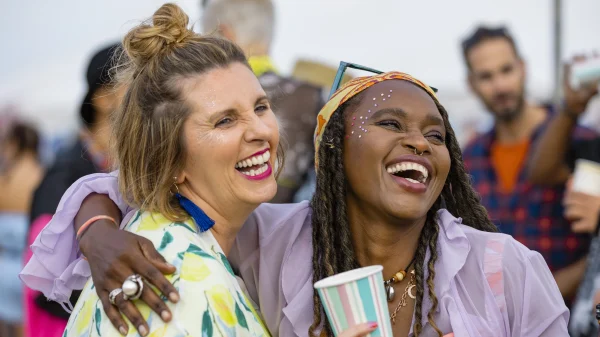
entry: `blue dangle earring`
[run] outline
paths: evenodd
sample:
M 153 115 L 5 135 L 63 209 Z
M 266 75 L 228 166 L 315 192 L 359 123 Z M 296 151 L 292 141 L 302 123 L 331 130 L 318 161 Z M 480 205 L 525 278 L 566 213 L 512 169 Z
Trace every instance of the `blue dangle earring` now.
M 181 195 L 176 182 L 178 178 L 174 177 L 174 185 L 176 190 L 175 194 L 174 194 L 182 208 L 194 219 L 199 228 L 201 232 L 207 231 L 214 226 L 215 222 L 199 207 L 186 197 Z

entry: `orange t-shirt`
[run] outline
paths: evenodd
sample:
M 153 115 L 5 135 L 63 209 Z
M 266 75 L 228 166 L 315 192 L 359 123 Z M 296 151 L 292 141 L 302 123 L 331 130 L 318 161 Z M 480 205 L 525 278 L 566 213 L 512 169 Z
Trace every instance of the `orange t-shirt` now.
M 491 159 L 492 165 L 498 179 L 498 183 L 500 190 L 504 193 L 508 193 L 512 192 L 517 182 L 528 152 L 530 141 L 527 140 L 522 142 L 508 144 L 494 143 L 491 148 Z

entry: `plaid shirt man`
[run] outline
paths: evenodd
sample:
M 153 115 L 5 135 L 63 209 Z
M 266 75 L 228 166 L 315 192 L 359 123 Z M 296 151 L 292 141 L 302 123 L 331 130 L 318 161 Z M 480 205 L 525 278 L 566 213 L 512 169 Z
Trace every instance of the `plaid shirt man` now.
M 554 272 L 575 262 L 585 256 L 589 248 L 590 240 L 588 235 L 577 235 L 571 232 L 569 223 L 563 216 L 562 203 L 564 186 L 547 186 L 533 185 L 526 180 L 525 168 L 521 169 L 515 188 L 509 193 L 501 192 L 491 160 L 491 148 L 495 135 L 494 129 L 472 141 L 463 152 L 463 157 L 466 167 L 472 178 L 472 182 L 475 189 L 480 195 L 482 204 L 487 208 L 490 218 L 498 227 L 500 231 L 510 235 L 530 249 L 537 251 L 544 257 L 550 269 Z M 591 139 L 597 137 L 596 133 L 586 128 L 578 127 L 573 135 L 573 140 Z M 532 145 L 548 123 L 543 123 L 534 133 L 531 139 Z

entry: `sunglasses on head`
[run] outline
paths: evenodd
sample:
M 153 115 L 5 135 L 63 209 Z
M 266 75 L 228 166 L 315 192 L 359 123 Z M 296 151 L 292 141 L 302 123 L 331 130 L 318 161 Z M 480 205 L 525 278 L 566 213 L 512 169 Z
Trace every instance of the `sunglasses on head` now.
M 370 72 L 376 74 L 381 74 L 384 72 L 375 69 L 360 65 L 352 63 L 342 61 L 339 66 L 331 89 L 329 97 L 330 97 L 338 90 L 340 86 L 345 72 L 347 68 L 350 68 Z M 430 87 L 433 91 L 437 93 L 438 89 L 434 88 L 435 87 Z

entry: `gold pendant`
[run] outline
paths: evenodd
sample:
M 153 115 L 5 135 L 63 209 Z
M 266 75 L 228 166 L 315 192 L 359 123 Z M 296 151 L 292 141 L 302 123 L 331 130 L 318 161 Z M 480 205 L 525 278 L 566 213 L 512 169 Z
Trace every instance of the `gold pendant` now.
M 409 285 L 408 289 L 407 290 L 408 296 L 413 299 L 416 299 L 416 291 L 415 289 L 415 294 L 413 295 L 412 291 L 417 287 L 414 285 Z

